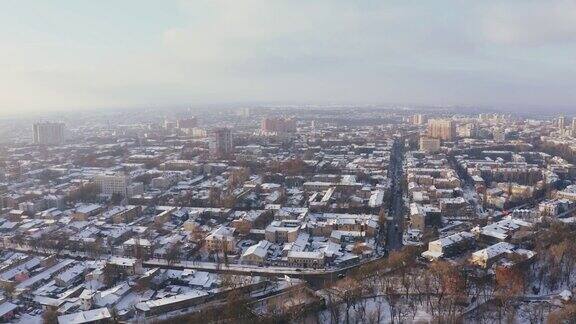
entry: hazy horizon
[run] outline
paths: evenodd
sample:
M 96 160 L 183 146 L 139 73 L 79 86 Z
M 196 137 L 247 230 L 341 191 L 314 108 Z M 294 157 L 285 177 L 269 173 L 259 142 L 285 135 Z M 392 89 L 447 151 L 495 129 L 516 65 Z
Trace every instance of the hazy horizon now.
M 551 108 L 567 112 L 575 111 L 576 99 L 573 84 L 576 77 L 576 1 L 565 0 L 543 1 L 520 1 L 471 3 L 462 1 L 389 1 L 280 1 L 262 0 L 100 1 L 96 2 L 60 1 L 8 1 L 2 3 L 0 13 L 0 85 L 0 116 L 114 108 L 199 106 L 203 104 L 296 103 L 324 104 L 335 103 L 345 104 L 394 103 L 410 105 L 453 105 L 537 109 Z

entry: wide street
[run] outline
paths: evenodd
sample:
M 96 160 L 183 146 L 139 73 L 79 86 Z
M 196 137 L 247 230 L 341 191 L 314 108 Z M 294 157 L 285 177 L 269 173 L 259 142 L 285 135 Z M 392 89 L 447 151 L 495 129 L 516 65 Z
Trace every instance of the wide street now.
M 387 237 L 386 242 L 387 251 L 392 251 L 400 249 L 402 245 L 403 222 L 404 218 L 404 206 L 402 185 L 403 167 L 404 140 L 400 139 L 396 139 L 393 147 L 389 172 L 389 175 L 391 179 L 391 200 L 386 229 L 386 233 Z

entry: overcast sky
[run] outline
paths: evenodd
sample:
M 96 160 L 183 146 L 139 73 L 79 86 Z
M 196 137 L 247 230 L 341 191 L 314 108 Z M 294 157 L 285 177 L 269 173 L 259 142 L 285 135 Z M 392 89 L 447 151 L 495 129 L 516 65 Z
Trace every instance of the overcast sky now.
M 429 104 L 576 106 L 576 0 L 463 1 L 303 0 L 153 0 L 99 0 L 95 1 L 63 0 L 1 0 L 0 5 L 0 113 L 92 108 L 178 105 L 235 102 L 390 103 Z

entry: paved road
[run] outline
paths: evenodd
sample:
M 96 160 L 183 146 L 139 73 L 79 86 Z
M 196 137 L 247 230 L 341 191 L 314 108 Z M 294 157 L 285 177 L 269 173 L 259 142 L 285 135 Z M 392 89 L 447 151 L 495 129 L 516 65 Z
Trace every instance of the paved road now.
M 228 272 L 226 271 L 261 274 L 265 273 L 269 274 L 288 275 L 323 275 L 332 272 L 339 272 L 347 268 L 329 269 L 322 268 L 318 269 L 301 269 L 293 267 L 283 267 L 271 266 L 261 267 L 249 265 L 237 264 L 218 264 L 213 262 L 181 261 L 170 263 L 163 259 L 149 259 L 143 262 L 143 264 L 150 267 L 157 266 L 171 268 L 186 268 L 219 272 Z M 47 256 L 54 255 L 81 260 L 105 260 L 111 257 L 120 257 L 130 259 L 132 258 L 119 255 L 109 254 L 107 255 L 95 256 L 85 252 L 62 250 L 58 250 L 43 248 L 34 248 L 28 245 L 6 244 L 0 241 L 0 249 L 8 249 L 21 252 Z
M 399 250 L 402 246 L 403 221 L 404 219 L 404 206 L 402 184 L 404 152 L 404 140 L 400 139 L 396 139 L 393 146 L 390 166 L 389 171 L 389 176 L 392 180 L 391 193 L 391 202 L 389 212 L 389 219 L 386 226 L 387 236 L 386 244 L 388 252 L 389 251 Z
M 382 256 L 343 268 L 302 269 L 291 267 L 286 267 L 266 266 L 262 267 L 238 264 L 229 264 L 227 267 L 224 263 L 219 265 L 210 262 L 182 261 L 169 263 L 163 259 L 150 259 L 143 262 L 144 267 L 157 267 L 171 269 L 191 269 L 219 273 L 228 273 L 250 275 L 258 275 L 280 277 L 285 275 L 306 280 L 315 287 L 322 287 L 325 283 L 333 281 L 360 265 L 376 261 Z M 70 258 L 81 261 L 88 260 L 105 260 L 112 256 L 124 257 L 119 255 L 110 255 L 94 256 L 87 253 L 70 251 L 66 250 L 40 249 L 34 248 L 26 245 L 6 244 L 0 241 L 0 250 L 5 249 L 44 256 L 55 255 L 66 258 Z

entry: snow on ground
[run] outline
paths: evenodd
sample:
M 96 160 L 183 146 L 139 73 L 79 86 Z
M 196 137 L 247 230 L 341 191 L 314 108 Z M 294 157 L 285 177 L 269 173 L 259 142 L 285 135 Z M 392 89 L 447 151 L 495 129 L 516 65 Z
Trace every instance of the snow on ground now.
M 376 297 L 374 298 L 367 298 L 357 303 L 349 309 L 349 313 L 350 323 L 356 323 L 369 322 L 376 323 L 377 318 L 379 323 L 390 323 L 391 319 L 390 306 L 384 297 Z M 345 304 L 341 304 L 333 311 L 329 308 L 323 310 L 316 315 L 311 315 L 299 321 L 303 323 L 317 319 L 322 324 L 345 323 L 346 314 L 345 316 L 346 309 Z M 337 316 L 332 314 L 337 312 Z

